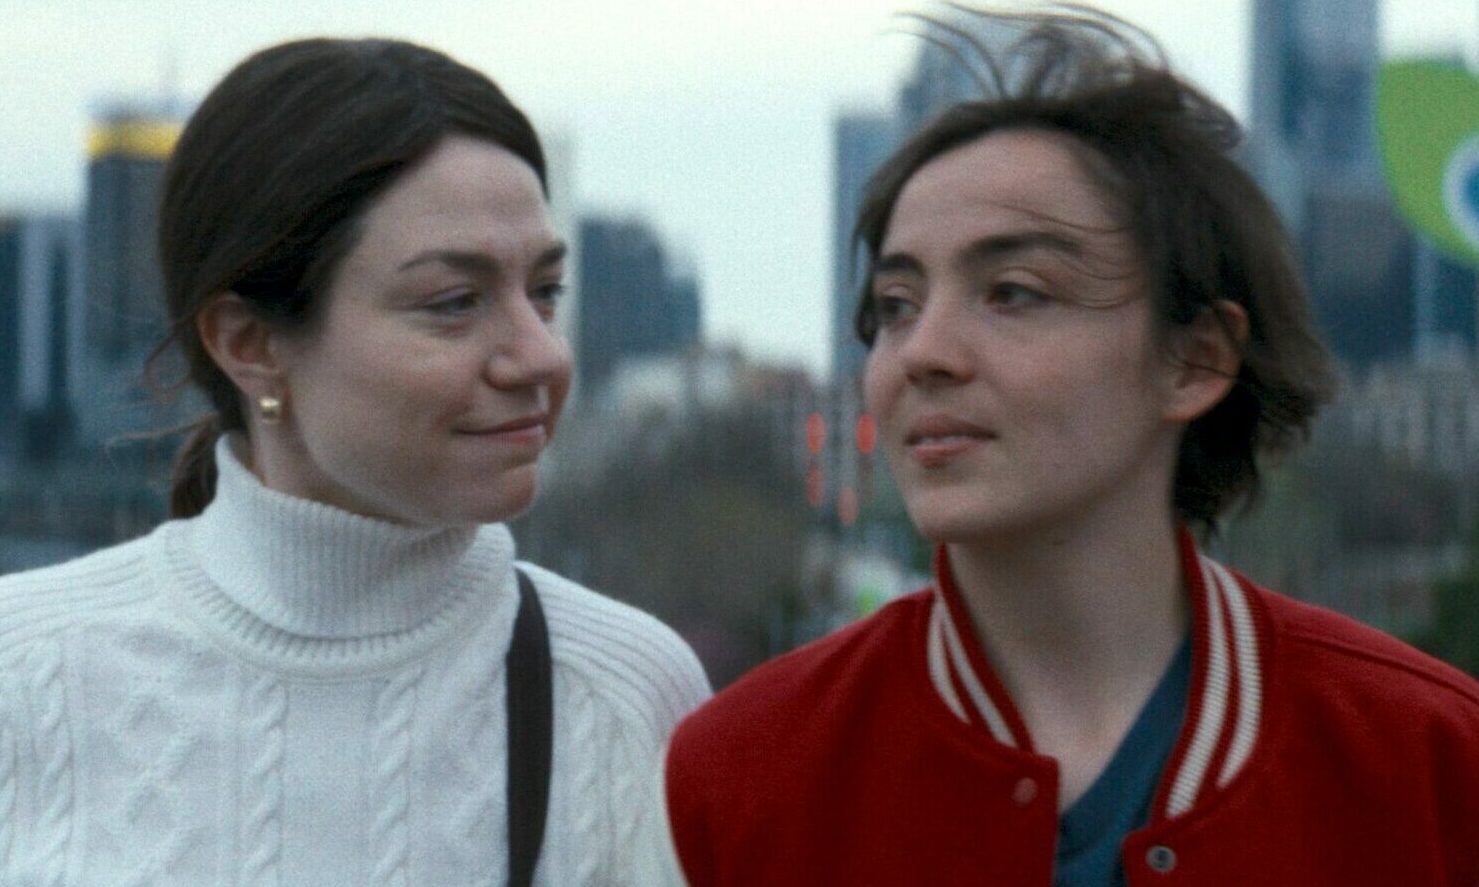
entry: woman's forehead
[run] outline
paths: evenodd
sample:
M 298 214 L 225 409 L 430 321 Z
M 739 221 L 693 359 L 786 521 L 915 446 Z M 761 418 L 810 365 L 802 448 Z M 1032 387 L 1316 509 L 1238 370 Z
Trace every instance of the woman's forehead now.
M 920 168 L 900 192 L 879 255 L 958 248 L 984 238 L 1041 240 L 1054 239 L 1076 246 L 1085 258 L 1117 263 L 1135 258 L 1135 246 L 1124 207 L 1099 176 L 1089 170 L 1081 156 L 1087 149 L 1068 136 L 1038 129 L 994 133 L 941 155 Z
M 993 133 L 943 153 L 920 167 L 904 186 L 895 209 L 896 214 L 916 203 L 934 211 L 943 206 L 1014 207 L 1026 212 L 1062 220 L 1067 224 L 1101 229 L 1114 227 L 1122 213 L 1120 201 L 1107 187 L 1100 169 L 1089 170 L 1087 161 L 1094 151 L 1069 135 L 1043 130 L 1013 130 Z

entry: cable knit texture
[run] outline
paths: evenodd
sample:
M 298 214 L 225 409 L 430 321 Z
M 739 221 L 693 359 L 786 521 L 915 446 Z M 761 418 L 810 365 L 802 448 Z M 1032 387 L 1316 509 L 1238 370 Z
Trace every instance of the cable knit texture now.
M 72 830 L 74 810 L 73 758 L 70 726 L 67 719 L 62 647 L 59 642 L 39 643 L 27 662 L 37 716 L 34 748 L 37 756 L 40 805 L 40 839 L 36 846 L 40 884 L 49 886 L 62 884 Z
M 244 732 L 249 738 L 248 759 L 243 782 L 243 826 L 244 882 L 247 887 L 278 887 L 280 883 L 279 866 L 281 854 L 282 772 L 284 749 L 283 731 L 286 712 L 286 692 L 282 682 L 271 674 L 260 674 L 251 681 L 246 696 Z
M 264 489 L 221 442 L 218 497 L 200 518 L 167 523 L 147 537 L 51 568 L 0 577 L 0 885 L 341 885 L 502 884 L 507 867 L 506 781 L 504 660 L 517 607 L 513 538 L 502 524 L 470 529 L 411 528 L 363 518 Z M 556 723 L 549 825 L 535 882 L 544 885 L 634 884 L 625 859 L 645 785 L 673 723 L 709 694 L 699 663 L 675 635 L 652 618 L 532 565 L 521 564 L 538 587 L 552 635 Z
M 4 722 L 0 722 L 0 859 L 10 858 L 16 817 L 16 778 L 14 737 L 15 732 L 12 726 Z

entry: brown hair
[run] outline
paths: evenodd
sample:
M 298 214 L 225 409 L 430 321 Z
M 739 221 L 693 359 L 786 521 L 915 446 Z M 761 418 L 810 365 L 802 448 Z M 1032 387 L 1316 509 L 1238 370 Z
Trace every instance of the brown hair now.
M 451 133 L 473 136 L 504 147 L 531 165 L 545 188 L 545 163 L 538 137 L 524 114 L 486 76 L 432 49 L 401 41 L 378 39 L 347 40 L 318 38 L 290 42 L 259 51 L 236 66 L 209 94 L 187 124 L 165 170 L 158 236 L 170 333 L 155 355 L 177 342 L 188 365 L 189 380 L 203 390 L 215 412 L 197 424 L 176 459 L 170 499 L 172 517 L 197 515 L 214 495 L 216 475 L 213 452 L 218 435 L 246 428 L 240 393 L 205 350 L 196 330 L 195 316 L 218 292 L 233 291 L 259 316 L 282 328 L 303 328 L 313 321 L 336 268 L 357 240 L 357 224 L 374 198 Z
M 1231 503 L 1257 494 L 1260 457 L 1285 453 L 1305 438 L 1315 412 L 1333 393 L 1334 378 L 1329 356 L 1315 335 L 1291 245 L 1276 212 L 1252 179 L 1230 156 L 1242 133 L 1228 111 L 1170 70 L 1158 45 L 1144 32 L 1115 17 L 1077 5 L 1059 5 L 1050 13 L 1012 14 L 954 8 L 977 19 L 982 29 L 920 17 L 929 27 L 925 37 L 967 66 L 972 53 L 984 69 L 982 99 L 954 105 L 899 148 L 869 182 L 855 231 L 871 262 L 877 259 L 899 192 L 921 167 L 950 150 L 1003 130 L 1035 129 L 1067 134 L 1092 156 L 1085 169 L 1125 209 L 1155 296 L 1162 330 L 1189 324 L 1220 300 L 1231 300 L 1248 312 L 1249 332 L 1235 383 L 1221 403 L 1188 425 L 1181 442 L 1173 493 L 1173 506 L 1182 521 L 1210 528 Z M 871 348 L 878 324 L 866 279 L 854 321 L 857 334 Z M 1009 29 L 1019 35 L 1002 51 L 992 51 L 985 43 Z

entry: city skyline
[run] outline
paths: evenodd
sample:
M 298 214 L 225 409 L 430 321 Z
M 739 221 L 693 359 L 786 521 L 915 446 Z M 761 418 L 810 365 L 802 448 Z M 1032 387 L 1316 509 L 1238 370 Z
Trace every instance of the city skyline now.
M 109 99 L 158 97 L 166 91 L 192 103 L 233 63 L 254 48 L 309 33 L 386 34 L 427 42 L 487 71 L 524 105 L 545 135 L 570 143 L 575 213 L 642 215 L 696 272 L 705 289 L 704 333 L 711 341 L 739 344 L 760 358 L 798 364 L 819 375 L 826 372 L 831 337 L 833 129 L 837 117 L 852 111 L 888 111 L 920 45 L 891 11 L 929 7 L 876 0 L 809 4 L 803 9 L 766 1 L 737 8 L 706 2 L 547 4 L 534 8 L 505 3 L 431 2 L 411 11 L 386 3 L 329 2 L 313 9 L 261 3 L 248 12 L 214 2 L 183 4 L 147 0 L 127 5 L 88 0 L 66 6 L 18 0 L 3 9 L 8 25 L 0 39 L 0 96 L 8 112 L 0 123 L 0 212 L 82 212 L 86 127 Z M 1174 63 L 1244 118 L 1247 113 L 1252 10 L 1240 0 L 1218 0 L 1191 10 L 1157 9 L 1158 3 L 1124 1 L 1102 5 L 1151 30 L 1166 46 Z M 1383 3 L 1383 54 L 1472 53 L 1476 27 L 1473 3 Z

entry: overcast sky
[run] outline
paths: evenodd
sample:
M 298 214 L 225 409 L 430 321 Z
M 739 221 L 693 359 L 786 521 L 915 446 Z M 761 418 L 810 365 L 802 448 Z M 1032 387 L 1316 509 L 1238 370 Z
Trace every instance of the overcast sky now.
M 842 109 L 887 107 L 918 46 L 891 14 L 928 5 L 894 0 L 375 0 L 193 0 L 0 0 L 0 211 L 76 210 L 81 203 L 85 136 L 90 114 L 109 98 L 157 97 L 169 89 L 194 102 L 233 64 L 257 47 L 308 34 L 399 36 L 441 48 L 490 74 L 529 113 L 542 133 L 566 135 L 574 144 L 576 208 L 646 214 L 696 272 L 703 288 L 706 333 L 713 340 L 739 343 L 756 357 L 800 364 L 820 373 L 826 364 L 830 256 L 831 120 Z M 1242 116 L 1248 104 L 1246 78 L 1251 24 L 1245 0 L 1118 0 L 1101 4 L 1157 34 L 1176 64 Z M 1385 0 L 1383 11 L 1384 48 L 1389 53 L 1435 51 L 1472 53 L 1479 29 L 1479 5 L 1471 0 Z

